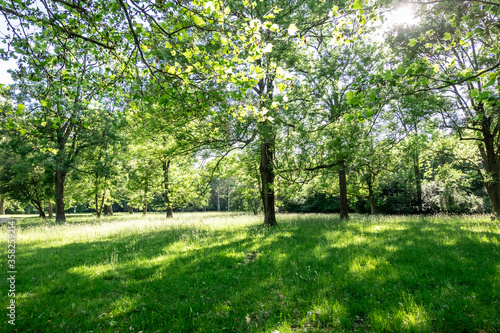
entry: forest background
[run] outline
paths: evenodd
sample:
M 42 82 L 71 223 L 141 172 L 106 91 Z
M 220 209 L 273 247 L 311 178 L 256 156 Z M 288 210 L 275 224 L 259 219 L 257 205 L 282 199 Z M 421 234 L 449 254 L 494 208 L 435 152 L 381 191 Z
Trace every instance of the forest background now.
M 49 1 L 0 1 L 0 11 L 6 24 L 1 58 L 18 64 L 10 72 L 14 83 L 0 86 L 0 213 L 36 212 L 42 217 L 55 215 L 57 223 L 65 223 L 67 212 L 91 212 L 99 216 L 119 211 L 164 211 L 169 218 L 177 211 L 225 210 L 263 212 L 265 225 L 276 225 L 275 211 L 302 212 L 337 212 L 346 219 L 350 212 L 395 214 L 464 213 L 491 213 L 500 217 L 499 28 L 499 2 L 474 0 L 446 1 L 310 1 L 306 0 L 218 1 L 110 1 L 88 2 L 53 0 Z

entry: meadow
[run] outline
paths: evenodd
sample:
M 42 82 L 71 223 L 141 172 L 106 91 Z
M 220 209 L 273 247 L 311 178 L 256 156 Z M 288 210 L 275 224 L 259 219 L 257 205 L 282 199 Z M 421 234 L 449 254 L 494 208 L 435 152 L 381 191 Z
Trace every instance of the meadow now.
M 0 332 L 333 332 L 463 332 L 495 332 L 500 330 L 500 223 L 485 216 L 374 216 L 353 215 L 349 221 L 341 221 L 337 215 L 278 214 L 278 227 L 262 227 L 262 217 L 237 213 L 180 213 L 168 220 L 162 215 L 151 214 L 147 216 L 118 214 L 98 220 L 91 216 L 68 215 L 68 223 L 60 225 L 34 217 L 25 217 L 17 221 L 16 260 L 16 326 L 7 323 L 8 283 L 4 277 L 0 281 L 2 317 Z M 7 272 L 7 224 L 0 225 L 0 254 L 3 272 Z

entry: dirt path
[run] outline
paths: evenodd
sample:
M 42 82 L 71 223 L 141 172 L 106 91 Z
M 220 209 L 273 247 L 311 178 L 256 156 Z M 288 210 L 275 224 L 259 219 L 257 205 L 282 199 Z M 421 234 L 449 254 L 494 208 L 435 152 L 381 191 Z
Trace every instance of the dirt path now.
M 18 218 L 12 218 L 4 217 L 0 217 L 0 224 L 11 221 L 16 221 L 20 219 Z

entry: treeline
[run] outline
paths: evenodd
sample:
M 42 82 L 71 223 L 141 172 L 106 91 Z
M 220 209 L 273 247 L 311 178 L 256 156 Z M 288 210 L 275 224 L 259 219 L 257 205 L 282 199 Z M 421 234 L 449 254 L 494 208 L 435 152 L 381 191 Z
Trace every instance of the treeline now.
M 9 30 L 0 56 L 4 59 L 17 59 L 18 68 L 11 71 L 15 84 L 0 87 L 0 194 L 6 199 L 8 211 L 30 204 L 42 217 L 54 215 L 57 222 L 63 224 L 70 209 L 93 211 L 99 218 L 115 209 L 146 212 L 160 210 L 171 218 L 176 210 L 239 210 L 263 212 L 265 225 L 276 225 L 276 211 L 337 212 L 346 220 L 351 211 L 399 214 L 446 212 L 453 213 L 491 212 L 500 218 L 500 83 L 498 3 L 474 0 L 417 2 L 410 8 L 418 19 L 392 26 L 387 15 L 401 15 L 400 1 L 280 1 L 112 1 L 87 2 L 52 0 L 41 3 L 0 1 L 0 9 Z

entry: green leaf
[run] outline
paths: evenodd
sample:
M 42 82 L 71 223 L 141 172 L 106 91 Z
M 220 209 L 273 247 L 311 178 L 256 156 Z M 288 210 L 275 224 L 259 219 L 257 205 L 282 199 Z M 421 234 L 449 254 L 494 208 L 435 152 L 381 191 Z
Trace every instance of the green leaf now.
M 42 107 L 46 107 L 48 104 L 48 102 L 44 100 L 41 100 L 40 102 Z
M 363 9 L 363 4 L 361 0 L 355 0 L 351 7 L 353 7 L 351 8 L 355 10 L 362 9 Z
M 489 79 L 489 81 L 482 87 L 485 88 L 491 86 L 495 83 L 496 79 L 496 75 L 495 75 L 493 76 Z
M 410 46 L 414 46 L 416 44 L 417 40 L 415 39 L 410 39 L 410 42 L 407 44 Z
M 206 24 L 206 22 L 200 17 L 195 15 L 194 17 L 193 15 L 193 21 L 196 25 L 201 26 L 205 26 Z
M 406 72 L 406 68 L 404 67 L 401 67 L 397 68 L 395 72 L 399 75 L 404 75 Z
M 444 40 L 450 40 L 451 38 L 451 34 L 447 32 L 446 32 L 443 37 Z

